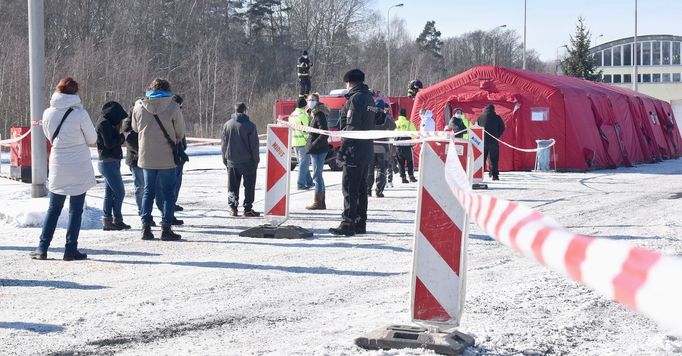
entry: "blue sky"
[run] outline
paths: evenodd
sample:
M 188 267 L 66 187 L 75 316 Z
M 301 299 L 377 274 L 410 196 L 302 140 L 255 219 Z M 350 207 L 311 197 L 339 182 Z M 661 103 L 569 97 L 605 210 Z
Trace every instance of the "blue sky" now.
M 556 58 L 557 48 L 569 42 L 569 34 L 575 33 L 575 26 L 578 16 L 582 15 L 593 35 L 593 46 L 595 38 L 598 44 L 634 35 L 634 0 L 527 0 L 527 33 L 528 47 L 537 50 L 543 60 L 552 60 Z M 374 6 L 385 16 L 389 6 L 403 2 L 404 7 L 391 9 L 391 17 L 397 16 L 405 19 L 409 30 L 415 37 L 419 34 L 427 20 L 435 20 L 437 29 L 441 31 L 444 37 L 454 36 L 479 29 L 490 29 L 506 23 L 508 29 L 515 29 L 522 37 L 523 29 L 523 0 L 374 0 Z M 639 0 L 638 35 L 665 34 L 682 35 L 682 0 Z M 597 39 L 600 34 L 604 36 Z

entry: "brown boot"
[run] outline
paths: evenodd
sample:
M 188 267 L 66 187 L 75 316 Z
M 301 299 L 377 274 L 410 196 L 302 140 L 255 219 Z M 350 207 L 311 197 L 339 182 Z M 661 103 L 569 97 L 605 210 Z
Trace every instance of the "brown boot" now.
M 307 210 L 324 210 L 326 209 L 325 196 L 325 192 L 315 192 L 314 201 L 315 202 L 311 205 L 306 207 Z

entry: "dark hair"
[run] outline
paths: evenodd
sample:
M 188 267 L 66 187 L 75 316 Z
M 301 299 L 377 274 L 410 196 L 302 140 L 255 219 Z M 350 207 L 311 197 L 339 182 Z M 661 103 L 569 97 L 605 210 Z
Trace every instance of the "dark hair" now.
M 308 51 L 306 50 L 305 49 L 302 53 L 302 55 L 306 56 L 307 54 L 308 56 Z
M 171 90 L 170 82 L 164 79 L 158 78 L 157 78 L 153 80 L 149 86 L 149 90 L 158 91 L 166 91 L 170 92 Z
M 242 113 L 246 112 L 247 108 L 246 104 L 242 102 L 235 104 L 235 111 L 238 113 Z
M 406 109 L 402 108 L 400 110 L 400 116 L 406 116 L 407 114 Z
M 343 78 L 344 83 L 348 83 L 355 84 L 363 83 L 365 80 L 365 75 L 361 70 L 357 69 L 353 69 L 347 72 L 346 72 Z
M 60 93 L 73 95 L 78 93 L 79 89 L 79 86 L 77 82 L 71 77 L 65 77 L 59 81 L 56 87 L 56 91 Z
M 314 93 L 309 94 L 309 97 L 312 97 L 315 98 L 318 102 L 320 98 L 320 94 L 316 92 Z
M 305 98 L 301 97 L 297 99 L 297 108 L 304 108 L 307 104 L 307 102 Z

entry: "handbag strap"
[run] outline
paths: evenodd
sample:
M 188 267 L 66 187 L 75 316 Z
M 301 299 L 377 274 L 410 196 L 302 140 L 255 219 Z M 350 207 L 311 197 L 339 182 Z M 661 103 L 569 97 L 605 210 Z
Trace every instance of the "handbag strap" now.
M 156 114 L 153 114 L 154 117 L 157 123 L 161 129 L 164 136 L 171 147 L 172 151 L 174 149 L 176 149 L 176 145 L 175 141 L 172 140 L 166 130 L 159 118 Z
M 53 134 L 51 139 L 51 143 L 54 144 L 54 141 L 58 135 L 65 120 L 73 110 L 74 109 L 70 107 L 65 113 L 60 122 L 57 128 Z

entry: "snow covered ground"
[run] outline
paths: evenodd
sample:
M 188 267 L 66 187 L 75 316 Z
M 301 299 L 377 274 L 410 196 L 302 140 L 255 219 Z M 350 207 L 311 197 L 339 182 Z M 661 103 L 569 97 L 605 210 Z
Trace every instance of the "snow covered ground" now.
M 48 261 L 31 261 L 27 255 L 36 245 L 40 229 L 16 222 L 17 211 L 36 212 L 47 209 L 47 202 L 26 203 L 29 186 L 0 179 L 0 214 L 5 216 L 0 225 L 0 355 L 50 354 L 203 355 L 420 355 L 425 351 L 366 352 L 354 346 L 353 339 L 386 324 L 409 323 L 409 294 L 416 184 L 405 184 L 387 190 L 385 199 L 370 198 L 369 234 L 350 238 L 331 237 L 325 230 L 338 223 L 342 204 L 339 173 L 326 172 L 328 211 L 306 212 L 304 206 L 312 201 L 313 193 L 292 191 L 292 216 L 289 223 L 314 230 L 315 238 L 304 240 L 262 240 L 237 237 L 240 231 L 263 222 L 259 219 L 229 218 L 226 211 L 226 176 L 218 156 L 194 156 L 186 168 L 185 181 L 179 203 L 187 209 L 178 215 L 187 224 L 177 229 L 183 236 L 183 242 L 140 241 L 130 176 L 124 177 L 129 198 L 124 205 L 125 219 L 134 226 L 130 232 L 105 232 L 95 229 L 81 231 L 80 248 L 90 256 L 88 262 L 61 262 L 65 230 L 58 229 Z M 477 346 L 466 351 L 466 355 L 665 355 L 682 353 L 682 341 L 651 321 L 517 255 L 473 228 L 470 238 L 467 301 L 460 330 L 475 335 Z M 629 242 L 675 255 L 682 255 L 682 159 L 628 168 L 581 173 L 506 173 L 486 193 L 527 204 L 549 215 L 574 232 Z M 101 183 L 89 193 L 88 204 L 93 212 L 86 220 L 95 224 L 103 192 Z M 262 211 L 264 169 L 259 170 L 256 210 Z

